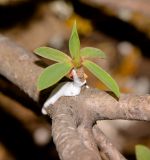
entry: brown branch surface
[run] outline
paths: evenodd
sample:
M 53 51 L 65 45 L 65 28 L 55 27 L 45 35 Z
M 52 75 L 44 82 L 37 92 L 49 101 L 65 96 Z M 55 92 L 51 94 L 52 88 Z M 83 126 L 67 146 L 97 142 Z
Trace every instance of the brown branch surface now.
M 9 80 L 15 84 L 26 93 L 35 100 L 38 100 L 39 93 L 36 88 L 36 84 L 37 78 L 40 73 L 42 70 L 42 68 L 34 63 L 39 59 L 35 57 L 35 56 L 25 49 L 18 45 L 13 42 L 7 38 L 1 35 L 0 36 L 0 73 Z
M 142 95 L 126 94 L 122 94 L 119 99 L 119 101 L 118 101 L 112 96 L 105 92 L 97 90 L 98 89 L 89 88 L 91 89 L 83 89 L 80 95 L 78 96 L 66 98 L 67 97 L 63 97 L 58 101 L 56 102 L 55 107 L 64 106 L 61 104 L 65 104 L 65 106 L 72 107 L 75 111 L 76 116 L 83 124 L 83 122 L 87 124 L 88 125 L 92 125 L 97 120 L 116 119 L 137 120 L 139 120 L 150 121 L 150 95 Z M 50 113 L 51 114 L 54 112 Z
M 53 127 L 52 125 L 53 135 L 54 141 L 57 147 L 59 154 L 62 159 L 70 159 L 74 157 L 78 159 L 82 158 L 84 160 L 79 151 L 83 150 L 83 145 L 87 150 L 84 155 L 88 155 L 84 158 L 87 159 L 89 152 L 95 160 L 100 158 L 100 156 L 97 157 L 97 149 L 96 145 L 101 146 L 94 141 L 93 136 L 91 132 L 93 124 L 98 120 L 111 119 L 122 119 L 139 120 L 143 120 L 150 121 L 150 96 L 148 95 L 141 96 L 135 95 L 122 95 L 118 101 L 114 98 L 105 92 L 94 89 L 90 88 L 92 89 L 87 89 L 83 90 L 79 96 L 67 98 L 63 97 L 52 107 L 48 109 L 48 114 L 52 117 L 53 121 Z M 125 158 L 119 154 L 113 146 L 109 147 L 110 143 L 107 142 L 107 149 L 104 149 L 104 141 L 101 148 L 103 151 L 105 150 L 106 157 L 111 160 L 115 159 L 114 156 L 118 159 L 124 160 Z M 104 138 L 103 134 L 99 134 L 100 137 L 96 138 L 100 140 Z M 70 154 L 72 150 L 73 151 L 73 155 Z M 74 143 L 77 141 L 79 143 Z M 115 152 L 110 152 L 113 150 Z M 65 152 L 67 154 L 62 154 Z M 91 159 L 93 158 L 88 158 Z
M 114 160 L 118 160 L 122 159 L 123 160 L 125 159 L 113 145 L 109 140 L 100 129 L 97 125 L 94 125 L 93 129 L 93 133 L 96 141 L 101 152 L 108 157 L 108 159 Z
M 92 88 L 90 89 L 83 89 L 79 96 L 71 97 L 63 97 L 53 106 L 48 108 L 48 113 L 52 119 L 52 132 L 53 138 L 57 148 L 60 158 L 64 160 L 70 160 L 68 159 L 77 160 L 81 159 L 84 160 L 101 160 L 102 157 L 98 149 L 104 150 L 97 141 L 94 136 L 92 130 L 93 126 L 97 120 L 112 119 L 122 119 L 139 120 L 150 121 L 150 95 L 143 95 L 143 96 L 131 94 L 127 95 L 122 95 L 118 101 L 107 93 Z M 25 92 L 37 102 L 39 98 L 39 93 L 36 88 L 36 81 L 38 76 L 43 69 L 34 63 L 38 60 L 36 57 L 24 49 L 14 43 L 8 39 L 0 35 L 0 73 L 11 81 L 17 85 Z M 117 151 L 113 145 L 110 150 L 112 158 L 116 155 L 116 151 L 112 153 L 111 150 Z M 100 141 L 103 136 L 100 132 L 99 134 L 99 138 L 97 137 Z M 107 159 L 111 159 L 110 154 L 106 154 Z M 118 159 L 124 159 L 121 155 Z

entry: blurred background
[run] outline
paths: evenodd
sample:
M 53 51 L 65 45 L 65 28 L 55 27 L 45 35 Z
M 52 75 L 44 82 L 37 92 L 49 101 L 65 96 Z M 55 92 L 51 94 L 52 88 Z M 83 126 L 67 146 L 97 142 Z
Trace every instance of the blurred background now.
M 76 19 L 79 34 L 81 42 L 81 47 L 88 46 L 99 48 L 105 52 L 107 56 L 107 60 L 97 59 L 92 59 L 98 64 L 111 74 L 118 83 L 122 93 L 150 94 L 150 0 L 138 0 L 134 1 L 128 0 L 67 0 L 0 0 L 0 33 L 8 37 L 12 40 L 33 53 L 34 49 L 41 46 L 49 46 L 63 51 L 68 53 L 68 41 L 74 20 Z M 34 102 L 18 88 L 8 80 L 1 76 L 0 79 L 0 160 L 22 160 L 26 159 L 33 160 L 46 160 L 50 159 L 59 160 L 55 147 L 51 139 L 51 130 L 50 121 L 41 115 L 40 107 Z M 143 144 L 150 147 L 150 124 L 145 122 L 127 121 L 110 121 L 98 122 L 99 126 L 106 134 L 117 148 L 130 160 L 135 160 L 134 150 L 135 144 Z M 95 78 L 87 72 L 89 85 L 101 89 L 107 89 Z M 46 64 L 50 64 L 51 62 L 43 60 Z

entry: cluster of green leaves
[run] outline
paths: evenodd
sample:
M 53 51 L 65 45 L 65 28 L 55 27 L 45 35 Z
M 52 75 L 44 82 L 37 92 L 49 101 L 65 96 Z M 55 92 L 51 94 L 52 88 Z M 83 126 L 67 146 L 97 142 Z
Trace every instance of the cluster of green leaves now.
M 79 68 L 83 66 L 85 67 L 95 76 L 101 81 L 112 91 L 113 91 L 118 98 L 120 94 L 118 85 L 117 84 L 113 78 L 99 66 L 88 59 L 89 58 L 98 57 L 102 58 L 106 58 L 105 53 L 103 52 L 99 49 L 91 47 L 87 47 L 80 49 L 80 42 L 76 26 L 76 21 L 73 26 L 72 32 L 69 41 L 69 49 L 71 57 L 64 53 L 58 50 L 52 48 L 46 47 L 42 47 L 35 49 L 35 53 L 39 56 L 58 62 L 52 65 L 51 65 L 45 69 L 39 77 L 38 79 L 38 83 L 37 85 L 39 90 L 42 90 L 47 88 L 53 85 L 59 81 L 59 80 L 65 76 L 74 68 Z
M 136 150 L 136 159 L 139 160 L 150 160 L 150 149 L 146 147 L 143 145 L 136 145 L 135 152 Z

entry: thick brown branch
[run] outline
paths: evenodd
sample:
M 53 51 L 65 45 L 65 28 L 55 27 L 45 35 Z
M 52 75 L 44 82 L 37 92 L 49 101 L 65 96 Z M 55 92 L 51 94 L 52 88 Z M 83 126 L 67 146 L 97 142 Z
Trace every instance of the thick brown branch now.
M 95 159 L 97 154 L 97 149 L 95 146 L 96 142 L 94 141 L 93 136 L 90 131 L 90 128 L 92 131 L 92 126 L 97 120 L 110 119 L 118 119 L 145 120 L 150 121 L 150 95 L 145 96 L 129 95 L 121 95 L 119 102 L 111 96 L 105 92 L 101 92 L 95 89 L 84 89 L 80 95 L 80 96 L 65 98 L 67 97 L 62 97 L 53 107 L 49 107 L 47 111 L 51 117 L 52 116 L 54 125 L 52 126 L 53 130 L 53 135 L 54 141 L 56 145 L 60 155 L 64 160 L 68 158 L 64 157 L 64 150 L 69 159 L 73 159 L 76 154 L 76 158 L 79 157 L 87 159 L 88 156 L 90 160 L 91 159 Z M 101 140 L 102 144 L 97 143 L 109 156 L 110 160 L 113 160 L 116 154 L 118 160 L 126 159 L 118 153 L 114 147 L 111 147 L 109 142 L 107 142 L 108 148 L 104 148 L 104 144 L 103 139 L 106 140 L 103 134 L 99 134 L 99 141 Z M 88 153 L 93 156 L 90 158 L 88 154 Z M 82 154 L 78 150 L 83 150 Z M 112 150 L 114 150 L 114 154 L 111 154 Z M 75 154 L 68 154 L 73 152 Z M 85 147 L 86 151 L 82 148 Z M 66 148 L 63 146 L 69 146 Z M 85 156 L 84 158 L 81 156 Z
M 96 146 L 96 143 L 92 134 L 92 127 L 96 120 L 111 119 L 126 119 L 141 120 L 150 121 L 150 96 L 148 95 L 141 96 L 135 95 L 122 95 L 118 101 L 107 93 L 94 89 L 84 89 L 79 96 L 73 97 L 63 97 L 52 107 L 48 109 L 48 114 L 53 118 L 52 125 L 52 130 L 54 141 L 57 147 L 60 157 L 65 160 L 74 159 L 100 160 L 101 159 Z M 36 81 L 38 76 L 43 69 L 34 63 L 38 59 L 27 51 L 4 37 L 0 35 L 0 73 L 18 86 L 31 97 L 38 102 L 39 97 L 39 93 L 36 88 Z
M 143 95 L 143 96 L 131 94 L 122 94 L 119 100 L 120 101 L 118 101 L 110 95 L 108 93 L 95 89 L 89 88 L 91 89 L 84 89 L 79 96 L 66 98 L 67 97 L 63 97 L 58 101 L 56 102 L 55 107 L 62 106 L 60 105 L 64 103 L 64 101 L 66 106 L 72 106 L 73 109 L 77 111 L 75 113 L 78 120 L 79 122 L 79 120 L 83 123 L 87 123 L 85 124 L 92 125 L 96 120 L 113 119 L 118 119 L 135 120 L 139 120 L 150 121 L 150 95 Z
M 89 130 L 87 133 L 87 127 L 85 130 L 84 126 L 77 127 L 78 123 L 76 120 L 76 117 L 74 117 L 75 114 L 73 109 L 70 107 L 65 107 L 67 106 L 63 103 L 61 107 L 55 107 L 49 108 L 49 113 L 51 113 L 50 116 L 52 116 L 52 131 L 53 139 L 56 145 L 59 155 L 62 160 L 81 160 L 79 159 L 86 160 L 101 160 L 100 156 L 96 147 L 92 148 L 94 147 L 88 144 L 91 144 L 91 138 L 89 138 Z
M 99 148 L 102 153 L 110 160 L 125 160 L 125 159 L 118 151 L 104 134 L 97 125 L 94 125 L 93 128 L 93 133 L 96 140 Z
M 37 78 L 40 73 L 42 70 L 42 68 L 35 64 L 35 61 L 39 60 L 31 53 L 24 49 L 20 46 L 12 42 L 12 41 L 5 37 L 1 35 L 0 36 L 0 74 L 1 74 L 15 84 L 26 93 L 35 100 L 39 100 L 38 99 L 39 94 L 36 88 L 36 84 Z

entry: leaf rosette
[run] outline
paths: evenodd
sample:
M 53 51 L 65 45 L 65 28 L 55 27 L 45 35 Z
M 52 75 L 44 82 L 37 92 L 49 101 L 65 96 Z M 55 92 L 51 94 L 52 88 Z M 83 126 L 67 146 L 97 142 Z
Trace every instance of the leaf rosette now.
M 38 80 L 37 86 L 39 90 L 42 90 L 47 88 L 53 85 L 63 78 L 65 76 L 74 68 L 78 69 L 78 68 L 82 67 L 82 66 L 86 68 L 96 77 L 102 82 L 118 97 L 119 97 L 120 93 L 119 88 L 115 80 L 105 71 L 99 66 L 93 62 L 87 59 L 97 57 L 102 58 L 106 58 L 106 56 L 104 52 L 97 48 L 89 47 L 85 47 L 81 49 L 80 48 L 80 41 L 79 36 L 77 30 L 76 23 L 75 21 L 73 27 L 69 41 L 69 46 L 70 56 L 69 56 L 63 52 L 53 48 L 47 47 L 40 47 L 34 50 L 34 51 L 37 55 L 50 60 L 57 62 L 57 63 L 47 67 L 44 70 L 39 77 Z

